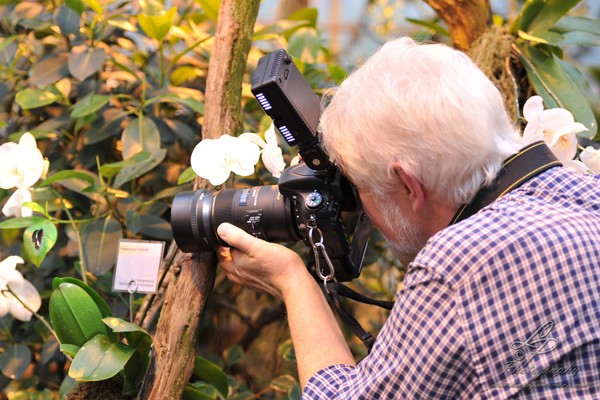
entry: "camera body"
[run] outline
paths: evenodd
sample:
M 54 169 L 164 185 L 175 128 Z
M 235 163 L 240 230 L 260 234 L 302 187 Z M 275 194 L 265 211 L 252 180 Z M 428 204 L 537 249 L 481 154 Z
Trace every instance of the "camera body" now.
M 319 145 L 319 133 L 317 129 L 320 113 L 320 101 L 285 51 L 280 49 L 266 55 L 260 59 L 252 80 L 252 93 L 288 143 L 297 146 L 302 159 L 300 163 L 285 169 L 280 176 L 278 185 L 222 190 L 218 192 L 207 190 L 179 193 L 172 204 L 171 220 L 174 237 L 181 250 L 185 252 L 209 251 L 226 244 L 217 236 L 216 229 L 222 222 L 229 222 L 262 239 L 274 242 L 290 242 L 302 239 L 306 245 L 311 245 L 310 241 L 322 243 L 333 266 L 336 281 L 349 281 L 359 276 L 371 227 L 371 223 L 362 209 L 356 188 L 329 159 Z M 316 278 L 314 253 L 312 252 L 307 265 Z M 318 254 L 320 266 L 327 265 L 323 254 Z

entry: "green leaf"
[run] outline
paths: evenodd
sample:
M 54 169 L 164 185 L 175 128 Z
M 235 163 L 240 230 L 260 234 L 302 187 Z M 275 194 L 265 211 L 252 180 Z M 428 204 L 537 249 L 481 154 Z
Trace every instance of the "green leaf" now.
M 600 38 L 598 34 L 591 33 L 582 31 L 571 31 L 563 34 L 563 40 L 557 44 L 562 45 L 592 46 L 596 47 L 600 46 Z
M 128 113 L 115 108 L 109 108 L 104 110 L 97 120 L 93 122 L 91 126 L 85 131 L 84 144 L 89 145 L 94 144 L 102 141 L 116 134 L 120 134 L 121 130 L 120 126 L 128 115 Z
M 564 33 L 572 31 L 581 31 L 590 33 L 600 35 L 600 19 L 577 16 L 569 16 L 567 15 L 558 21 L 550 30 L 561 33 Z
M 288 374 L 284 374 L 272 380 L 269 386 L 274 389 L 279 391 L 286 392 L 286 393 L 292 390 L 292 388 L 298 384 L 295 378 Z
M 209 18 L 215 22 L 217 22 L 219 12 L 220 4 L 220 0 L 195 0 L 195 2 L 199 4 L 202 8 L 204 12 Z
M 310 24 L 309 26 L 313 28 L 317 28 L 318 8 L 313 8 L 307 7 L 309 8 L 304 8 L 296 11 L 289 15 L 286 19 L 293 21 L 306 21 Z
M 75 357 L 80 348 L 80 346 L 78 346 L 70 344 L 61 344 L 59 347 L 61 352 L 62 352 L 71 357 Z
M 77 34 L 79 32 L 80 22 L 81 21 L 80 14 L 71 8 L 67 6 L 60 6 L 55 10 L 54 15 L 54 20 L 59 27 L 63 35 L 73 34 Z
M 143 117 L 132 120 L 124 130 L 122 136 L 122 150 L 123 158 L 127 159 L 144 150 L 149 152 L 154 153 L 160 149 L 160 133 L 155 123 L 148 117 Z
M 154 195 L 151 199 L 151 201 L 155 201 L 166 198 L 171 198 L 178 194 L 179 193 L 187 190 L 191 190 L 192 186 L 190 185 L 184 185 L 186 186 L 181 186 L 169 187 L 160 191 Z
M 126 224 L 128 229 L 135 234 L 143 234 L 158 239 L 168 240 L 172 239 L 172 231 L 170 223 L 155 215 L 149 214 L 141 214 L 134 211 L 136 210 L 129 210 L 126 215 Z
M 83 0 L 84 4 L 85 3 L 93 10 L 98 14 L 102 14 L 103 12 L 102 6 L 100 4 L 97 0 Z
M 30 72 L 30 83 L 36 86 L 41 87 L 54 83 L 67 76 L 69 72 L 67 64 L 68 57 L 68 53 L 62 52 L 44 59 L 33 66 Z
M 123 168 L 130 165 L 134 165 L 142 162 L 147 160 L 151 155 L 151 153 L 147 151 L 142 151 L 125 160 L 117 162 L 106 164 L 101 166 L 99 170 L 101 175 L 109 179 L 113 177 Z
M 15 100 L 18 105 L 25 110 L 30 109 L 42 107 L 53 103 L 61 97 L 59 95 L 51 92 L 33 88 L 27 88 L 20 91 L 16 94 Z
M 195 385 L 188 383 L 185 388 L 182 396 L 182 400 L 215 400 L 215 397 L 208 394 L 203 391 Z
M 117 174 L 113 186 L 115 189 L 126 183 L 150 171 L 160 164 L 165 158 L 167 153 L 167 149 L 158 149 L 151 154 L 149 158 L 141 162 L 131 165 L 125 165 Z
M 450 36 L 450 35 L 447 29 L 446 29 L 442 26 L 441 25 L 431 21 L 415 19 L 413 18 L 405 18 L 406 21 L 417 25 L 422 26 L 431 30 L 438 34 L 448 37 Z
M 241 362 L 244 357 L 244 351 L 242 347 L 238 345 L 236 345 L 226 349 L 223 354 L 224 360 L 226 366 L 231 366 Z
M 169 93 L 160 95 L 148 100 L 144 104 L 145 107 L 156 102 L 169 102 L 181 104 L 201 114 L 204 114 L 204 103 L 192 97 L 183 97 L 180 95 L 173 93 Z
M 284 359 L 289 362 L 293 362 L 293 363 L 297 362 L 297 361 L 293 345 L 291 339 L 289 339 L 280 344 L 278 348 L 278 354 Z
M 84 3 L 80 0 L 64 0 L 64 3 L 70 8 L 76 12 L 80 15 L 84 12 L 85 8 Z
M 29 349 L 26 345 L 19 343 L 16 344 L 8 345 L 0 355 L 0 369 L 4 375 L 12 379 L 19 379 L 23 377 L 29 366 L 31 359 L 31 354 Z
M 24 202 L 21 207 L 25 207 L 30 209 L 34 211 L 35 212 L 41 213 L 45 215 L 46 215 L 46 211 L 42 206 L 35 202 Z
M 546 0 L 545 4 L 539 10 L 526 29 L 520 28 L 523 30 L 534 35 L 546 31 L 558 21 L 573 7 L 578 4 L 581 0 Z
M 149 336 L 150 336 L 144 329 L 132 323 L 126 321 L 120 318 L 114 317 L 108 317 L 101 320 L 114 332 L 141 332 Z
M 104 299 L 93 289 L 82 281 L 78 279 L 71 277 L 54 277 L 52 284 L 52 289 L 54 290 L 59 287 L 63 283 L 68 283 L 76 285 L 83 289 L 92 299 L 96 305 L 100 313 L 103 318 L 112 317 L 112 313 L 108 305 Z
M 549 43 L 554 45 L 564 40 L 564 36 L 555 32 L 547 31 L 540 33 L 536 36 L 529 34 L 519 29 L 518 35 L 522 38 L 531 42 L 534 44 L 537 43 L 541 43 L 545 44 Z
M 52 293 L 49 308 L 51 321 L 55 331 L 62 345 L 67 344 L 78 346 L 82 346 L 89 340 L 99 334 L 107 335 L 107 331 L 106 327 L 101 320 L 102 316 L 100 311 L 93 299 L 84 289 L 77 285 L 67 282 L 62 282 Z
M 303 27 L 297 30 L 290 38 L 288 44 L 288 51 L 291 56 L 306 63 L 312 63 L 316 62 L 317 57 L 320 47 L 320 41 L 316 29 Z
M 38 267 L 44 259 L 49 250 L 53 247 L 56 242 L 57 236 L 57 230 L 53 223 L 49 221 L 41 221 L 31 225 L 24 231 L 23 238 L 23 249 L 25 258 L 30 261 Z
M 38 188 L 42 188 L 51 184 L 57 182 L 67 179 L 76 179 L 84 181 L 92 185 L 95 183 L 93 177 L 86 173 L 74 170 L 63 170 L 55 173 L 43 181 L 38 185 Z
M 72 378 L 70 376 L 66 375 L 61 384 L 59 390 L 59 399 L 64 400 L 65 400 L 68 394 L 75 388 L 80 384 Z
M 195 179 L 196 175 L 194 171 L 191 166 L 187 168 L 180 174 L 177 183 L 179 185 L 189 182 L 190 182 Z
M 573 114 L 576 121 L 585 125 L 590 130 L 579 134 L 590 138 L 594 137 L 597 131 L 597 121 L 588 102 L 577 85 L 561 65 L 558 61 L 557 57 L 533 46 L 523 44 L 519 46 L 521 50 L 520 58 L 527 72 L 528 77 L 536 92 L 542 97 L 547 108 L 561 107 L 567 109 Z
M 99 95 L 92 92 L 87 95 L 78 101 L 73 107 L 70 117 L 74 119 L 77 118 L 83 117 L 96 112 L 97 111 L 109 102 L 111 97 L 108 95 Z
M 528 31 L 528 28 L 532 21 L 543 7 L 545 6 L 545 0 L 530 0 L 525 3 L 517 17 L 511 25 L 509 29 L 509 33 L 513 35 L 517 34 L 518 30 Z
M 16 229 L 29 227 L 33 224 L 42 222 L 47 220 L 46 218 L 39 216 L 31 216 L 29 217 L 22 217 L 9 219 L 4 221 L 0 222 L 0 229 Z
M 84 255 L 82 256 L 89 271 L 99 276 L 105 274 L 114 264 L 116 260 L 116 254 L 119 239 L 123 238 L 122 228 L 120 223 L 115 219 L 109 216 L 89 223 L 85 227 L 81 235 L 82 244 Z
M 84 344 L 78 352 L 73 361 L 69 370 L 69 376 L 80 382 L 105 380 L 111 378 L 121 371 L 135 350 L 119 342 L 113 343 L 106 335 L 98 334 L 92 339 Z
M 59 348 L 60 344 L 57 339 L 53 335 L 49 335 L 49 336 L 44 343 L 42 350 L 40 354 L 40 363 L 43 364 L 47 363 L 56 353 Z
M 150 37 L 162 42 L 168 34 L 172 26 L 176 11 L 175 6 L 160 16 L 156 15 L 138 14 L 138 20 L 139 24 L 143 31 Z
M 337 65 L 333 64 L 328 64 L 328 70 L 330 74 L 336 83 L 336 84 L 340 84 L 346 77 L 347 73 L 344 69 Z
M 82 81 L 98 71 L 102 66 L 107 57 L 107 55 L 104 48 L 95 48 L 84 45 L 72 47 L 68 62 L 69 72 L 78 79 Z
M 196 355 L 194 365 L 194 374 L 200 378 L 216 387 L 223 396 L 225 398 L 227 398 L 229 390 L 229 386 L 226 374 L 215 364 L 201 357 L 197 356 Z
M 302 390 L 300 386 L 301 385 L 296 385 L 289 391 L 288 396 L 288 398 L 291 400 L 301 400 L 302 396 Z

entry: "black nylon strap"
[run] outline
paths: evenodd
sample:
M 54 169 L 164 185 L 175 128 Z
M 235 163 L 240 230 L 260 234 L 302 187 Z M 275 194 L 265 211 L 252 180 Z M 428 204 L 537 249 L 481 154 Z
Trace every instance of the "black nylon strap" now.
M 451 225 L 463 220 L 474 214 L 479 210 L 488 205 L 508 192 L 518 187 L 531 178 L 551 168 L 563 165 L 553 154 L 543 141 L 538 141 L 522 149 L 515 155 L 504 161 L 502 168 L 493 184 L 480 190 L 471 202 L 462 206 L 453 218 L 450 224 Z

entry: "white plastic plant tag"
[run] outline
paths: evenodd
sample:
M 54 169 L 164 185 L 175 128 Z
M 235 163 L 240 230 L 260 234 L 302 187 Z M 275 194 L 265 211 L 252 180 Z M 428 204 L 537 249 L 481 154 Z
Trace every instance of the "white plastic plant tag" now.
M 117 251 L 117 260 L 114 273 L 113 284 L 113 291 L 122 291 L 132 293 L 155 293 L 157 289 L 158 274 L 163 255 L 164 247 L 164 242 L 139 240 L 120 239 Z

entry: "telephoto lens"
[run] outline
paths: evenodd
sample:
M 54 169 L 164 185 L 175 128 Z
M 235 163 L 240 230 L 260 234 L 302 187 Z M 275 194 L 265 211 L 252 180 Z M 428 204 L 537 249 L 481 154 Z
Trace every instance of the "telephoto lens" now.
M 227 222 L 237 226 L 256 237 L 272 242 L 281 242 L 296 241 L 300 238 L 290 201 L 281 195 L 276 185 L 234 189 L 227 189 L 216 192 L 212 190 L 202 190 L 183 192 L 175 196 L 172 205 L 171 222 L 174 238 L 179 248 L 184 252 L 198 252 L 214 250 L 220 246 L 228 246 L 217 236 L 217 228 L 222 223 Z

